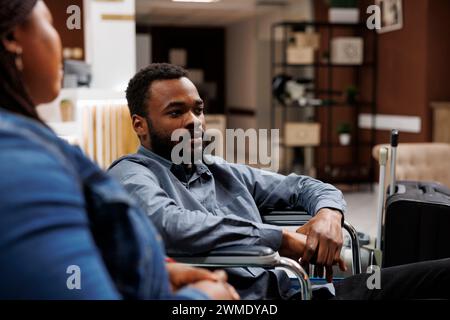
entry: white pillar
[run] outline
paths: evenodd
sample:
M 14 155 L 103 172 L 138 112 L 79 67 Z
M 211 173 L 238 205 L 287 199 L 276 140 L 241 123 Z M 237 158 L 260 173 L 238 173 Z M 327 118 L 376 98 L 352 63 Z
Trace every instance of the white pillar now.
M 111 1 L 106 1 L 84 0 L 84 32 L 85 38 L 86 60 L 92 67 L 92 73 L 93 79 L 91 85 L 92 88 L 98 88 L 120 90 L 124 90 L 130 78 L 135 74 L 136 68 L 136 42 L 135 19 L 135 0 Z

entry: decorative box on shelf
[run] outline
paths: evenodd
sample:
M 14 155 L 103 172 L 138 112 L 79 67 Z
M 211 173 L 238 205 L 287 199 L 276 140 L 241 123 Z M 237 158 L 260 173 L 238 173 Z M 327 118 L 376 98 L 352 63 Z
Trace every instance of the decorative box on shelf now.
M 287 49 L 287 64 L 313 64 L 314 62 L 314 49 L 312 48 L 304 48 L 293 46 L 292 46 Z
M 320 124 L 318 123 L 289 122 L 285 124 L 285 146 L 290 147 L 318 146 L 320 143 Z
M 364 58 L 363 54 L 364 46 L 364 42 L 362 38 L 358 37 L 337 37 L 331 40 L 331 61 L 333 64 L 348 65 L 359 65 L 363 64 Z
M 355 24 L 359 22 L 360 20 L 360 12 L 358 8 L 330 8 L 329 11 L 329 22 L 332 23 L 348 23 Z
M 347 23 L 349 24 L 354 23 L 358 23 L 360 20 L 360 14 L 358 6 L 358 0 L 327 0 L 330 6 L 329 13 L 329 23 Z
M 315 32 L 295 32 L 294 34 L 295 44 L 297 47 L 301 47 L 305 48 L 306 47 L 313 48 L 314 50 L 318 50 L 320 46 L 320 34 Z
M 320 43 L 320 34 L 313 32 L 295 32 L 291 38 L 291 42 L 287 49 L 287 64 L 310 64 L 314 63 L 314 55 L 315 51 L 319 49 Z

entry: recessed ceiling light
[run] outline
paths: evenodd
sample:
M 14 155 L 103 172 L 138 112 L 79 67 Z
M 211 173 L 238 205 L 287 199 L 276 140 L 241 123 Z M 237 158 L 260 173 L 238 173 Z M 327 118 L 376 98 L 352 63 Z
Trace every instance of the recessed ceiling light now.
M 220 0 L 172 0 L 172 2 L 182 2 L 199 3 L 212 3 L 222 1 Z

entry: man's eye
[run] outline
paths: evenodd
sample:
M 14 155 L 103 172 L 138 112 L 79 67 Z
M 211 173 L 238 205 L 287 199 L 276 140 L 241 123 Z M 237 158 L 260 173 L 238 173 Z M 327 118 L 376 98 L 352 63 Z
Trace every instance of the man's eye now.
M 179 110 L 173 110 L 175 111 L 171 111 L 169 114 L 170 116 L 175 117 L 179 116 L 183 113 Z

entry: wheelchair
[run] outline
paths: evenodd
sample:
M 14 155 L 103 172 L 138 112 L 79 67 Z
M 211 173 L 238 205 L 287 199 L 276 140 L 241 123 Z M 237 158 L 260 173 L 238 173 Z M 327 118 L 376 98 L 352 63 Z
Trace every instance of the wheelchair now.
M 170 256 L 178 262 L 200 267 L 215 268 L 251 267 L 270 268 L 281 268 L 291 271 L 299 282 L 300 294 L 300 300 L 310 300 L 312 297 L 312 287 L 310 277 L 297 261 L 286 257 L 282 257 L 276 252 L 270 248 L 261 246 L 231 246 L 213 250 L 205 254 L 193 255 L 174 255 Z M 263 222 L 269 224 L 286 227 L 293 226 L 301 226 L 307 223 L 313 217 L 303 210 L 295 211 L 286 211 L 270 210 L 261 214 Z M 344 221 L 343 228 L 349 235 L 351 244 L 352 256 L 352 274 L 354 275 L 362 273 L 359 239 L 358 234 L 352 225 Z

